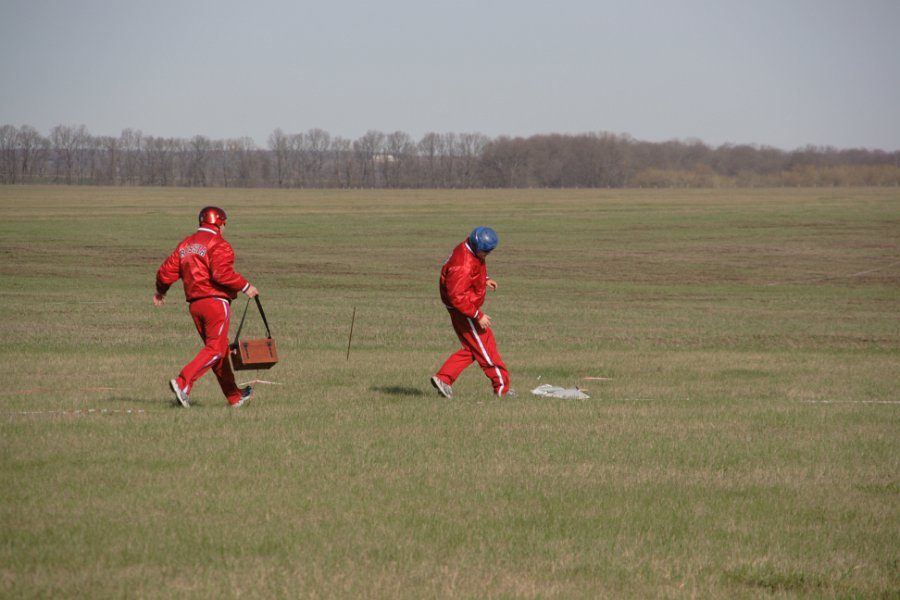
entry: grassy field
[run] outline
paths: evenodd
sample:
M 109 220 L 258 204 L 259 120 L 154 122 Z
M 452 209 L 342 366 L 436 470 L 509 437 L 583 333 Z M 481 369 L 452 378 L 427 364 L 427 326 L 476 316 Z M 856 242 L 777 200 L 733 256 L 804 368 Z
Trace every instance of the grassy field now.
M 0 186 L 0 360 L 0 598 L 899 598 L 900 583 L 900 189 L 609 191 L 311 191 L 85 188 Z M 238 377 L 267 380 L 246 409 L 228 409 L 210 373 L 196 385 L 192 409 L 175 409 L 166 383 L 200 347 L 177 283 L 165 307 L 152 306 L 154 271 L 179 240 L 193 229 L 197 210 L 206 203 L 225 206 L 239 270 L 258 287 L 283 359 L 274 369 Z M 497 228 L 501 245 L 488 262 L 499 287 L 486 304 L 518 398 L 492 398 L 488 379 L 473 365 L 456 384 L 454 401 L 439 399 L 427 380 L 458 343 L 437 294 L 437 272 L 453 246 L 479 223 Z M 551 400 L 529 394 L 540 383 L 588 388 L 590 401 Z M 247 335 L 262 334 L 261 322 L 248 316 Z M 357 313 L 349 361 L 346 347 L 354 307 Z

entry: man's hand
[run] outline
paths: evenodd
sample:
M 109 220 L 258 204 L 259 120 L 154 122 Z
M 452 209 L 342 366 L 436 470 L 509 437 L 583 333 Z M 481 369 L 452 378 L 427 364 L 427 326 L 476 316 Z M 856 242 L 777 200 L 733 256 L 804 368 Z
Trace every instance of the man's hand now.
M 491 325 L 491 318 L 488 314 L 482 313 L 481 317 L 478 318 L 478 322 L 479 326 L 483 329 L 489 329 Z
M 251 285 L 249 285 L 247 289 L 243 292 L 250 298 L 254 298 L 259 294 L 258 290 L 255 286 Z
M 486 284 L 488 288 L 492 290 L 496 290 L 498 287 L 498 285 L 496 281 L 492 279 L 488 278 Z
M 166 299 L 165 295 L 157 292 L 154 295 L 153 302 L 155 306 L 161 306 L 165 303 Z

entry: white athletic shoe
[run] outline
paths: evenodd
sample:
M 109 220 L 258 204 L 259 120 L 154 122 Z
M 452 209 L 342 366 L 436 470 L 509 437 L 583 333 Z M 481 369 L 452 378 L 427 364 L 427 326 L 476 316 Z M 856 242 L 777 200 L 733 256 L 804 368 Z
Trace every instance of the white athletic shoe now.
M 179 388 L 176 379 L 172 379 L 170 382 L 170 386 L 175 394 L 177 404 L 183 407 L 187 408 L 191 406 L 190 401 L 189 395 L 183 390 Z
M 435 376 L 431 378 L 432 385 L 436 388 L 439 394 L 444 397 L 449 399 L 452 398 L 453 392 L 451 385 L 444 382 Z
M 251 398 L 253 394 L 252 387 L 248 385 L 241 390 L 241 395 L 238 401 L 234 403 L 230 404 L 230 406 L 235 408 L 243 406 L 247 404 Z

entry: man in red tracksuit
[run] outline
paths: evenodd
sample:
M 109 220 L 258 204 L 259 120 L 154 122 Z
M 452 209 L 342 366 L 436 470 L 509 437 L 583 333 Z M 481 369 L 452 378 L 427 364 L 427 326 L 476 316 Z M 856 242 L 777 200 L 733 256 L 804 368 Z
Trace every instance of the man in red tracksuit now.
M 258 296 L 258 290 L 233 269 L 234 255 L 232 247 L 222 236 L 227 217 L 223 209 L 209 205 L 199 212 L 199 229 L 184 239 L 164 261 L 157 272 L 154 305 L 161 306 L 171 285 L 180 278 L 193 320 L 205 346 L 181 371 L 178 377 L 169 381 L 177 403 L 184 407 L 190 407 L 190 393 L 195 382 L 211 368 L 230 406 L 241 406 L 247 403 L 252 395 L 252 389 L 249 385 L 242 389 L 237 386 L 229 360 L 229 347 L 230 303 L 241 291 L 251 298 Z
M 451 355 L 431 379 L 432 384 L 443 397 L 452 398 L 452 385 L 466 367 L 476 361 L 492 382 L 494 393 L 500 397 L 511 394 L 508 371 L 499 354 L 491 327 L 491 317 L 481 311 L 487 289 L 497 290 L 497 283 L 487 276 L 485 258 L 498 244 L 497 232 L 488 227 L 476 227 L 468 238 L 458 245 L 442 267 L 440 278 L 440 290 L 441 298 L 448 310 L 455 331 L 463 347 Z

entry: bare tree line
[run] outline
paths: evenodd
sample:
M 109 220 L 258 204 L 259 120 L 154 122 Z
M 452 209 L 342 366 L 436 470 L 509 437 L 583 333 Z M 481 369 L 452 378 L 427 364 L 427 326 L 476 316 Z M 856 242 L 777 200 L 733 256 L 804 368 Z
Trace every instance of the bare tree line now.
M 60 184 L 142 186 L 323 188 L 527 188 L 720 187 L 783 186 L 900 186 L 900 152 L 809 146 L 789 152 L 765 146 L 728 144 L 713 148 L 697 140 L 655 143 L 635 140 L 629 136 L 604 133 L 534 135 L 527 138 L 501 136 L 493 139 L 478 133 L 428 133 L 417 141 L 403 131 L 388 133 L 372 130 L 354 141 L 317 129 L 289 134 L 277 129 L 270 134 L 266 148 L 259 148 L 251 138 L 215 140 L 199 135 L 189 139 L 148 136 L 128 128 L 117 137 L 91 135 L 84 126 L 57 125 L 46 137 L 29 125 L 0 125 L 0 184 Z

